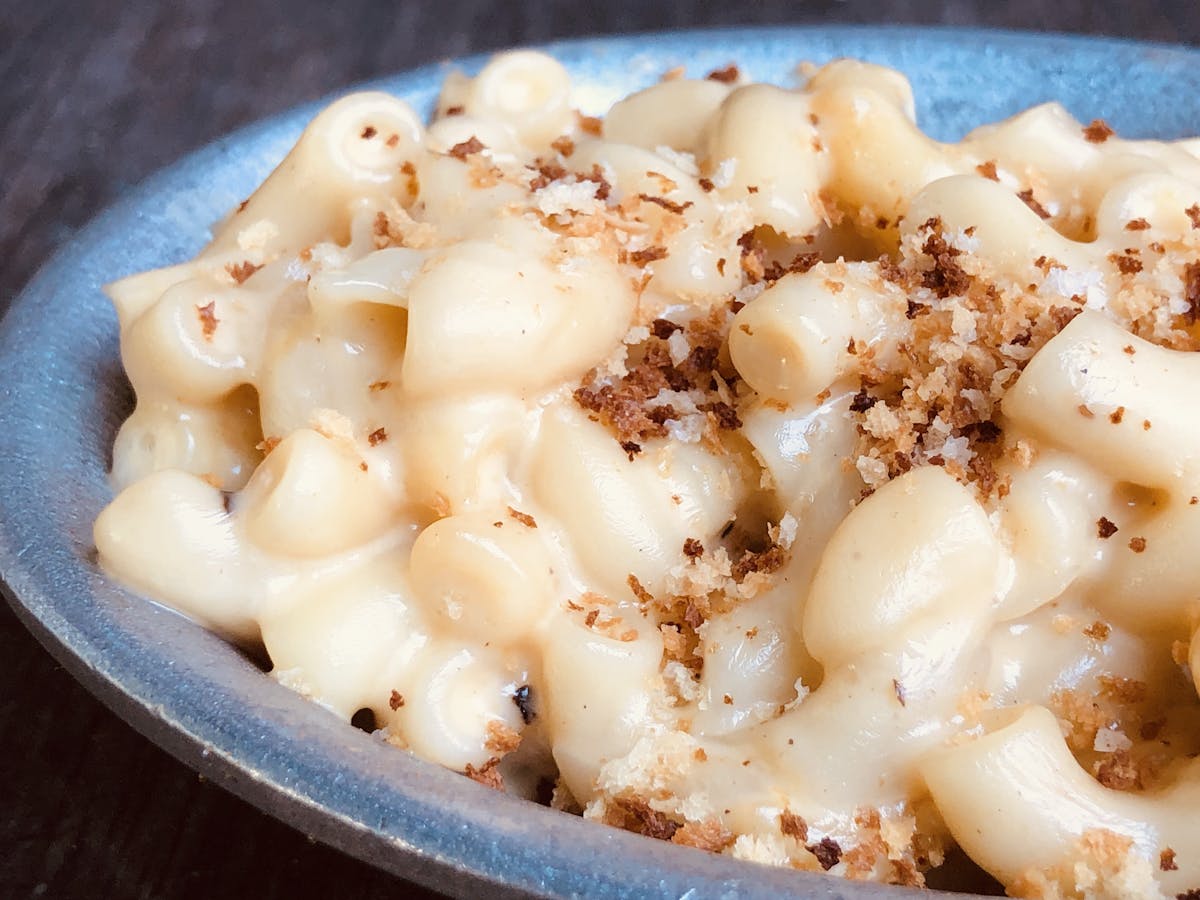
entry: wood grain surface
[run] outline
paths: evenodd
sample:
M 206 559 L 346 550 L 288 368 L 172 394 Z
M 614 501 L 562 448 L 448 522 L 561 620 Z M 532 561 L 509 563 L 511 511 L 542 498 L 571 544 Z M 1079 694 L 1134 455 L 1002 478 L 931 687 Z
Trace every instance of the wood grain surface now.
M 192 0 L 182 3 L 11 1 L 0 4 L 0 312 L 46 257 L 106 204 L 148 174 L 225 131 L 360 80 L 459 54 L 570 36 L 710 25 L 850 22 L 930 23 L 1091 33 L 1200 44 L 1200 13 L 1195 0 L 901 0 L 834 0 L 710 3 L 693 0 L 612 0 L 533 2 L 482 0 L 263 2 L 259 0 Z M 135 733 L 74 683 L 0 603 L 0 897 L 159 898 L 409 897 L 430 895 L 308 839 L 206 782 Z

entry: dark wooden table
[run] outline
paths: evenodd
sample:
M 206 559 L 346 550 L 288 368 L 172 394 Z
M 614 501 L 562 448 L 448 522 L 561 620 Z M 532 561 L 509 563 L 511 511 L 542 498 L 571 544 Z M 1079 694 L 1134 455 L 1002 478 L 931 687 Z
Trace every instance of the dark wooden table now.
M 891 21 L 1081 32 L 1200 44 L 1200 10 L 1194 0 L 922 0 L 772 0 L 754 3 L 681 0 L 610 0 L 535 2 L 472 0 L 262 2 L 258 0 L 192 0 L 181 4 L 9 0 L 0 6 L 0 312 L 49 253 L 116 196 L 151 172 L 230 129 L 359 80 L 458 54 L 576 35 L 709 25 Z M 367 898 L 421 895 L 412 886 L 322 846 L 205 782 L 129 728 L 73 682 L 0 603 L 0 898 L 34 896 L 96 898 L 349 896 Z

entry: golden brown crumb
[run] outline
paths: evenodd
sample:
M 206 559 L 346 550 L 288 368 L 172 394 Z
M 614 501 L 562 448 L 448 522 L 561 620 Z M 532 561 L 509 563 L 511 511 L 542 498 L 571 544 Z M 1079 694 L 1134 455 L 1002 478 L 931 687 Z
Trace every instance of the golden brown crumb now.
M 385 427 L 380 427 L 372 431 L 368 436 L 368 444 L 373 447 L 387 440 L 387 433 Z
M 1115 134 L 1114 130 L 1102 119 L 1094 119 L 1092 122 L 1083 128 L 1083 134 L 1086 140 L 1091 143 L 1102 143 Z
M 530 528 L 537 529 L 537 524 L 533 516 L 517 510 L 510 506 L 506 507 L 509 517 Z
M 830 837 L 824 837 L 820 842 L 807 846 L 806 849 L 815 857 L 822 868 L 827 871 L 835 866 L 841 860 L 842 852 L 840 845 Z
M 1149 221 L 1142 217 L 1141 217 L 1130 220 L 1124 227 L 1126 231 L 1140 231 L 1149 229 L 1151 225 Z
M 1121 791 L 1133 791 L 1142 789 L 1142 783 L 1140 771 L 1128 750 L 1122 750 L 1115 751 L 1106 758 L 1096 763 L 1094 769 L 1095 777 L 1100 784 L 1109 789 Z
M 671 840 L 681 826 L 665 814 L 651 808 L 645 799 L 634 798 L 618 798 L 608 805 L 605 821 L 609 824 L 659 840 Z
M 503 778 L 497 768 L 500 758 L 492 757 L 481 767 L 477 768 L 468 762 L 464 774 L 469 778 L 487 787 L 503 792 L 504 788 Z
M 493 719 L 488 722 L 486 729 L 485 747 L 490 751 L 501 755 L 509 753 L 517 749 L 521 743 L 522 737 L 520 733 L 498 720 Z
M 1143 264 L 1141 260 L 1136 257 L 1136 251 L 1131 252 L 1128 248 L 1124 253 L 1110 253 L 1108 256 L 1109 261 L 1114 263 L 1121 274 L 1129 275 L 1141 272 L 1143 268 Z
M 732 63 L 724 67 L 714 70 L 707 74 L 706 79 L 720 82 L 728 84 L 736 82 L 740 76 L 740 71 L 737 65 Z
M 1176 853 L 1172 848 L 1168 847 L 1160 851 L 1159 868 L 1163 871 L 1175 871 L 1179 868 L 1176 862 Z
M 1110 520 L 1106 517 L 1102 516 L 1097 522 L 1097 528 L 1098 536 L 1102 539 L 1108 539 L 1120 529 Z
M 1097 620 L 1083 630 L 1085 635 L 1101 642 L 1106 641 L 1110 635 L 1111 631 L 1111 627 L 1107 624 Z
M 384 380 L 379 380 L 369 385 L 369 390 L 372 392 L 378 392 L 387 389 L 390 385 L 390 381 Z
M 1017 195 L 1026 205 L 1030 209 L 1042 219 L 1046 219 L 1050 218 L 1050 213 L 1035 197 L 1031 188 L 1020 191 Z
M 402 694 L 398 690 L 393 689 L 390 694 L 389 701 L 389 707 L 394 711 L 398 710 L 404 706 L 406 702 Z
M 468 140 L 456 144 L 449 149 L 448 155 L 459 160 L 465 160 L 470 156 L 480 152 L 486 147 L 476 136 L 472 135 Z
M 1144 701 L 1147 695 L 1147 685 L 1142 681 L 1122 676 L 1116 676 L 1108 674 L 1103 674 L 1098 677 L 1101 694 L 1124 704 L 1134 704 Z
M 635 575 L 631 573 L 628 575 L 627 582 L 633 593 L 638 600 L 643 603 L 652 603 L 654 598 L 646 589 Z
M 731 845 L 734 841 L 734 835 L 716 819 L 709 819 L 702 822 L 685 822 L 672 836 L 671 841 L 676 844 L 700 849 L 715 853 L 719 853 Z
M 237 264 L 230 263 L 226 265 L 226 271 L 234 280 L 239 285 L 243 283 L 262 267 L 260 265 L 256 265 L 248 261 L 244 261 Z
M 981 176 L 990 180 L 995 181 L 999 181 L 997 170 L 996 161 L 988 160 L 976 166 L 976 172 Z
M 808 826 L 804 818 L 786 809 L 779 815 L 780 829 L 783 834 L 794 838 L 803 844 L 808 839 Z
M 771 574 L 780 569 L 787 562 L 787 551 L 781 547 L 774 545 L 763 551 L 757 552 L 747 550 L 733 566 L 731 574 L 734 580 L 740 583 L 753 573 Z
M 681 214 L 694 205 L 692 201 L 686 201 L 682 203 L 678 203 L 659 196 L 640 193 L 637 196 L 640 200 L 654 204 L 673 214 Z
M 1130 539 L 1128 546 L 1135 553 L 1141 553 L 1145 551 L 1146 547 L 1146 540 L 1144 537 L 1136 536 Z
M 195 306 L 201 325 L 203 336 L 206 341 L 211 341 L 215 333 L 220 320 L 215 315 L 215 301 L 211 301 L 204 306 Z
M 1187 263 L 1184 269 L 1184 299 L 1188 306 L 1188 310 L 1184 313 L 1184 317 L 1188 324 L 1194 324 L 1200 316 L 1200 263 Z
M 587 134 L 594 136 L 600 136 L 602 133 L 602 120 L 598 117 L 583 115 L 579 115 L 579 124 L 580 130 Z
M 256 449 L 262 452 L 266 455 L 273 451 L 281 442 L 281 438 L 277 436 L 268 436 L 256 444 Z
M 666 247 L 656 245 L 628 252 L 626 256 L 626 261 L 640 267 L 644 266 L 650 262 L 666 258 L 668 254 Z
M 563 135 L 556 139 L 551 143 L 551 147 L 557 152 L 565 157 L 569 157 L 574 153 L 575 147 L 575 143 L 568 135 Z

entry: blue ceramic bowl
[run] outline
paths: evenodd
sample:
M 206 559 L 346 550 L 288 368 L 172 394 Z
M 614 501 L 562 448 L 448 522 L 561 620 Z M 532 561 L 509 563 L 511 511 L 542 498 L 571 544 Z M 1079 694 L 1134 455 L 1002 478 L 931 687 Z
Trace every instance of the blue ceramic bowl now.
M 269 679 L 234 649 L 184 618 L 124 591 L 103 576 L 94 563 L 91 523 L 111 496 L 105 475 L 114 431 L 131 406 L 130 391 L 120 369 L 116 319 L 99 286 L 117 277 L 189 258 L 206 242 L 207 226 L 249 193 L 280 160 L 318 106 L 312 104 L 219 140 L 149 180 L 75 236 L 15 300 L 0 330 L 0 572 L 17 615 L 79 680 L 142 733 L 209 778 L 297 828 L 384 869 L 450 893 L 669 897 L 750 897 L 889 898 L 908 894 L 902 889 L 857 884 L 755 865 L 638 837 L 492 792 L 470 781 L 373 740 Z M 797 62 L 855 56 L 896 67 L 912 78 L 922 127 L 939 139 L 955 139 L 975 125 L 1010 115 L 1037 102 L 1058 98 L 1081 120 L 1103 117 L 1123 135 L 1168 138 L 1200 133 L 1200 51 L 1075 37 L 932 29 L 830 27 L 669 33 L 560 43 L 547 48 L 569 68 L 593 113 L 679 64 L 698 74 L 737 60 L 753 78 L 789 84 Z M 426 68 L 373 83 L 428 111 L 449 64 Z M 455 65 L 476 70 L 483 60 L 472 57 Z

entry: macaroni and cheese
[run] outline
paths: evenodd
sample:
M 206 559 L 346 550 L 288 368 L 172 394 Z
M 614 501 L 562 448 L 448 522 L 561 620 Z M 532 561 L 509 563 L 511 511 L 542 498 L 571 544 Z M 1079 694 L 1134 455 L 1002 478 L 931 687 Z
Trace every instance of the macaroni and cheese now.
M 386 93 L 351 94 L 321 112 L 268 180 L 224 220 L 196 259 L 110 285 L 137 407 L 116 438 L 112 478 L 119 493 L 94 526 L 101 563 L 115 578 L 238 641 L 264 646 L 278 680 L 394 744 L 492 785 L 676 844 L 856 879 L 918 885 L 957 848 L 1021 898 L 1194 896 L 1200 885 L 1200 699 L 1200 552 L 1200 199 L 1200 143 L 1122 140 L 1100 119 L 1085 126 L 1051 103 L 943 145 L 917 130 L 910 84 L 896 71 L 846 59 L 807 71 L 797 90 L 749 82 L 734 65 L 693 80 L 676 71 L 595 119 L 576 111 L 566 70 L 542 53 L 512 52 L 446 82 L 430 125 Z

